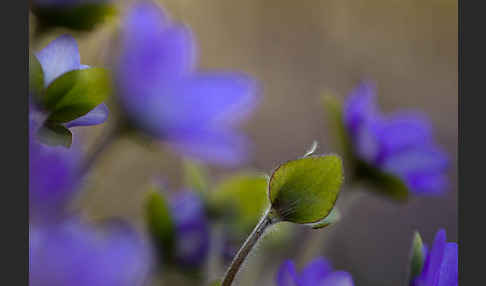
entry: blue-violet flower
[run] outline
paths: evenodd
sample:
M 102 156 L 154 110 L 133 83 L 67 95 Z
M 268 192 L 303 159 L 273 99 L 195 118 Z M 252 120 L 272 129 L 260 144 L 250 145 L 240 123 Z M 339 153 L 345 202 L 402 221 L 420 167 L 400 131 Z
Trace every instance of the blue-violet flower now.
M 175 240 L 176 242 L 174 251 L 177 262 L 187 266 L 196 267 L 200 266 L 206 259 L 209 249 L 209 222 L 201 198 L 195 193 L 188 191 L 183 191 L 175 194 L 171 197 L 170 202 L 171 216 L 174 222 L 175 230 Z
M 311 262 L 299 273 L 297 273 L 294 262 L 290 260 L 285 261 L 280 267 L 276 277 L 277 286 L 352 286 L 354 285 L 352 277 L 348 272 L 340 271 L 334 271 L 328 261 L 323 258 L 318 258 Z
M 62 286 L 66 285 L 77 286 L 127 286 L 144 285 L 150 271 L 151 263 L 150 251 L 147 243 L 133 230 L 127 226 L 119 223 L 110 225 L 102 230 L 93 227 L 80 222 L 77 218 L 71 218 L 60 223 L 52 224 L 31 224 L 29 231 L 29 286 Z
M 454 242 L 447 242 L 445 230 L 439 230 L 436 235 L 432 247 L 429 251 L 426 251 L 426 255 L 423 267 L 421 273 L 410 282 L 410 286 L 458 286 L 458 244 Z
M 241 162 L 247 156 L 246 152 L 247 142 L 245 138 L 234 131 L 232 127 L 246 117 L 256 104 L 257 83 L 249 77 L 239 73 L 214 71 L 208 72 L 195 72 L 196 56 L 196 46 L 191 33 L 187 27 L 170 21 L 163 11 L 151 2 L 143 2 L 132 7 L 123 23 L 121 49 L 116 74 L 119 99 L 129 118 L 134 125 L 153 137 L 163 140 L 181 153 L 212 163 L 231 165 Z
M 46 88 L 56 79 L 67 72 L 75 70 L 90 68 L 90 66 L 81 64 L 79 50 L 75 39 L 68 35 L 62 35 L 51 42 L 44 48 L 35 55 L 41 66 L 44 76 L 44 85 Z M 108 107 L 103 103 L 102 103 L 86 114 L 76 119 L 66 123 L 63 125 L 67 128 L 78 126 L 87 126 L 101 124 L 107 120 L 108 114 Z M 36 110 L 42 114 L 42 107 L 37 105 Z M 42 116 L 38 116 L 40 120 L 45 120 L 46 115 Z
M 409 189 L 416 194 L 437 194 L 443 192 L 447 185 L 447 177 L 448 159 L 446 155 L 433 139 L 431 126 L 427 118 L 416 112 L 399 112 L 386 117 L 379 112 L 376 102 L 376 93 L 374 85 L 368 82 L 364 82 L 352 91 L 343 108 L 343 120 L 351 141 L 354 154 L 361 160 L 383 171 L 394 175 L 402 179 Z

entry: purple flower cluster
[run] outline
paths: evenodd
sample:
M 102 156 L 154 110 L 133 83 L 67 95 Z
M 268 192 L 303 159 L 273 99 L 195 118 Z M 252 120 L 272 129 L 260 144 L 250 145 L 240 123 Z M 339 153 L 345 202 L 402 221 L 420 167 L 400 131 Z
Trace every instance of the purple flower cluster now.
M 281 265 L 277 274 L 276 281 L 278 286 L 317 286 L 315 285 L 324 286 L 353 286 L 354 284 L 352 277 L 349 273 L 342 271 L 333 271 L 333 270 L 329 262 L 323 258 L 318 258 L 311 262 L 303 269 L 298 274 L 295 265 L 293 261 L 289 260 L 286 261 Z
M 447 242 L 445 230 L 439 230 L 436 235 L 431 249 L 426 251 L 426 256 L 422 270 L 422 272 L 410 282 L 410 286 L 458 286 L 458 244 L 453 242 Z
M 81 64 L 79 50 L 75 39 L 68 35 L 62 35 L 51 42 L 44 48 L 35 55 L 41 66 L 44 76 L 44 85 L 46 88 L 57 78 L 70 71 L 90 68 L 88 65 Z M 78 126 L 87 126 L 101 124 L 107 120 L 108 116 L 108 108 L 103 102 L 86 114 L 76 119 L 66 123 L 63 125 L 67 128 Z M 37 112 L 36 119 L 41 122 L 45 120 L 47 115 L 43 113 L 42 106 L 34 106 L 34 108 Z
M 397 176 L 403 180 L 411 191 L 417 194 L 438 194 L 444 191 L 448 183 L 446 172 L 448 168 L 448 157 L 435 142 L 432 135 L 432 129 L 428 120 L 422 115 L 415 112 L 401 112 L 386 116 L 379 112 L 376 102 L 376 93 L 375 88 L 370 82 L 364 82 L 352 91 L 343 109 L 343 120 L 350 137 L 355 155 L 361 160 L 383 171 Z
M 29 206 L 30 210 L 29 235 L 29 285 L 33 286 L 96 285 L 110 286 L 133 285 L 142 285 L 148 274 L 151 265 L 150 248 L 145 243 L 132 229 L 120 224 L 111 224 L 101 230 L 80 222 L 78 218 L 69 216 L 66 208 L 79 188 L 80 181 L 79 166 L 81 159 L 80 145 L 75 141 L 70 148 L 48 146 L 39 142 L 36 136 L 40 123 L 36 119 L 36 113 L 32 112 L 30 116 L 29 129 Z
M 189 29 L 182 25 L 171 22 L 167 15 L 157 6 L 149 1 L 134 5 L 123 21 L 121 37 L 121 50 L 116 75 L 119 99 L 132 124 L 154 137 L 162 140 L 184 155 L 195 157 L 208 162 L 229 165 L 237 164 L 248 157 L 246 150 L 248 146 L 247 140 L 235 131 L 233 127 L 247 117 L 257 102 L 257 85 L 254 80 L 244 74 L 222 71 L 200 72 L 195 71 L 196 59 L 196 45 Z

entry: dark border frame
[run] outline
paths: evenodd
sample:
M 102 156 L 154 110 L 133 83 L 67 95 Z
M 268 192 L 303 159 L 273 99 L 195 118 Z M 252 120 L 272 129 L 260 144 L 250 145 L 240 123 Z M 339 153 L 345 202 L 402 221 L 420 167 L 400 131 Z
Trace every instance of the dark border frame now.
M 482 284 L 484 280 L 483 260 L 481 256 L 485 253 L 484 244 L 486 237 L 483 233 L 484 219 L 484 198 L 485 193 L 483 180 L 484 176 L 484 150 L 486 146 L 486 141 L 483 136 L 485 131 L 484 122 L 484 95 L 486 57 L 484 56 L 486 49 L 483 30 L 486 25 L 482 1 L 459 1 L 458 9 L 459 15 L 459 53 L 458 57 L 459 75 L 459 126 L 458 149 L 459 207 L 459 285 L 469 285 Z
M 3 104 L 2 112 L 3 142 L 3 206 L 0 212 L 3 224 L 2 245 L 4 260 L 8 265 L 2 272 L 2 281 L 14 281 L 14 285 L 28 285 L 28 106 L 28 40 L 29 30 L 28 1 L 9 1 L 4 4 L 0 21 L 3 38 L 2 52 L 4 63 L 2 70 Z M 480 7 L 481 1 L 458 1 L 459 32 L 458 39 L 459 95 L 458 99 L 459 111 L 458 160 L 459 194 L 459 285 L 474 285 L 474 282 L 485 280 L 480 274 L 482 266 L 481 260 L 472 261 L 473 254 L 480 255 L 484 252 L 478 248 L 486 239 L 481 233 L 483 223 L 483 200 L 477 196 L 486 192 L 480 179 L 484 173 L 479 150 L 483 150 L 486 145 L 486 140 L 475 135 L 482 135 L 485 121 L 481 116 L 484 108 L 480 101 L 484 96 L 484 69 L 486 62 L 484 55 L 486 46 L 483 42 L 485 22 L 484 10 Z M 466 133 L 470 139 L 464 145 Z M 466 167 L 465 162 L 476 166 Z M 470 224 L 469 231 L 465 228 Z
M 2 102 L 1 107 L 2 153 L 1 157 L 2 167 L 2 196 L 0 214 L 2 229 L 2 239 L 1 250 L 4 264 L 1 278 L 2 284 L 17 285 L 28 285 L 28 245 L 29 241 L 28 206 L 28 52 L 29 32 L 28 1 L 7 1 L 2 4 L 0 23 L 2 39 L 2 51 L 1 86 Z

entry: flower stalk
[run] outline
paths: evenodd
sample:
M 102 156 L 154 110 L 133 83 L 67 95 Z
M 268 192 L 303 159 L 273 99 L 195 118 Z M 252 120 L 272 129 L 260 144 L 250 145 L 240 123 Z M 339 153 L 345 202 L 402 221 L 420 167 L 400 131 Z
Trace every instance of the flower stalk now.
M 231 286 L 238 271 L 248 255 L 263 235 L 267 228 L 278 221 L 271 208 L 269 208 L 265 213 L 261 219 L 235 256 L 224 276 L 221 286 Z
M 90 153 L 86 157 L 80 168 L 80 172 L 81 176 L 85 176 L 94 165 L 102 153 L 107 149 L 123 134 L 127 125 L 123 124 L 119 118 L 110 129 L 99 141 Z

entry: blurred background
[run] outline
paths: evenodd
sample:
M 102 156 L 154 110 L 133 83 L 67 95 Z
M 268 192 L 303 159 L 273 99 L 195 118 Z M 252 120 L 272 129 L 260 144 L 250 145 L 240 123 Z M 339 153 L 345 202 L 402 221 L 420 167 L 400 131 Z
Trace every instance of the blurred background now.
M 358 201 L 343 220 L 329 229 L 332 234 L 322 247 L 312 252 L 308 261 L 297 261 L 299 266 L 322 254 L 330 259 L 335 268 L 351 272 L 357 285 L 404 285 L 413 230 L 419 230 L 425 242 L 430 244 L 437 229 L 445 227 L 449 241 L 457 241 L 457 168 L 458 106 L 458 21 L 457 0 L 328 0 L 316 1 L 270 0 L 242 0 L 238 1 L 158 0 L 173 18 L 190 26 L 198 40 L 200 67 L 207 68 L 241 70 L 259 79 L 263 88 L 260 106 L 243 128 L 254 143 L 253 158 L 240 169 L 269 172 L 281 162 L 304 154 L 314 140 L 319 142 L 319 153 L 336 152 L 320 97 L 323 92 L 330 91 L 343 99 L 361 79 L 371 79 L 377 83 L 379 103 L 385 112 L 410 108 L 424 111 L 435 125 L 436 138 L 450 154 L 452 166 L 450 173 L 451 185 L 448 193 L 440 197 L 415 197 L 407 204 L 398 204 L 368 193 Z M 88 189 L 77 203 L 85 216 L 95 220 L 116 216 L 126 218 L 143 229 L 143 202 L 147 185 L 154 176 L 161 176 L 174 190 L 182 186 L 180 158 L 169 150 L 150 148 L 129 140 L 119 140 L 103 155 L 90 178 Z M 83 64 L 106 67 L 112 49 L 111 43 L 115 26 L 107 23 L 91 33 L 73 35 L 78 39 Z M 257 279 L 257 285 L 274 285 L 274 275 L 283 258 L 289 258 L 306 247 L 290 244 L 285 253 L 265 258 L 265 270 Z M 258 250 L 242 270 L 238 285 L 249 285 L 244 276 L 253 275 L 251 264 L 264 260 Z M 109 124 L 82 130 L 88 143 L 94 145 Z M 235 171 L 211 168 L 211 175 L 215 181 Z M 39 49 L 63 31 L 55 31 L 35 48 Z M 130 1 L 118 1 L 123 10 Z M 320 231 L 311 231 L 309 235 L 314 236 Z

